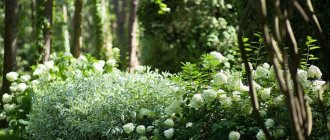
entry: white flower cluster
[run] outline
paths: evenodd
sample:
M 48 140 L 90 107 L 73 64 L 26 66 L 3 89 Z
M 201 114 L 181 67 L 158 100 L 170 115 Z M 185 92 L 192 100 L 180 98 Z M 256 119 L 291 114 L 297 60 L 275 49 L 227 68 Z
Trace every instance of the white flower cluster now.
M 135 127 L 136 126 L 132 123 L 128 123 L 123 126 L 123 129 L 126 133 L 130 133 L 134 131 Z
M 168 129 L 164 131 L 164 136 L 169 139 L 169 138 L 173 137 L 174 133 L 174 129 L 172 128 Z
M 239 140 L 240 136 L 240 133 L 236 131 L 231 131 L 229 134 L 229 140 Z
M 259 66 L 258 66 L 255 72 L 255 78 L 267 78 L 270 73 L 270 71 L 266 68 Z
M 10 72 L 6 74 L 7 81 L 8 80 L 11 82 L 16 81 L 18 79 L 19 75 L 18 73 L 14 72 Z
M 269 99 L 271 92 L 271 88 L 263 88 L 258 91 L 262 100 L 266 100 Z
M 174 121 L 171 119 L 167 119 L 164 121 L 164 125 L 168 127 L 173 127 L 174 125 Z
M 214 51 L 210 53 L 211 56 L 216 59 L 221 63 L 228 61 L 226 60 L 228 59 L 221 54 L 221 53 Z
M 261 130 L 260 129 L 256 136 L 257 140 L 266 140 L 266 138 L 264 132 Z
M 313 78 L 320 79 L 322 77 L 322 73 L 320 69 L 317 67 L 313 65 L 312 65 L 308 68 L 307 73 L 309 78 Z
M 267 119 L 265 123 L 266 127 L 271 128 L 274 124 L 274 123 L 273 119 Z
M 144 125 L 139 125 L 140 126 L 137 126 L 136 131 L 138 134 L 142 134 L 141 135 L 146 133 L 146 129 Z
M 201 94 L 194 94 L 190 102 L 190 106 L 196 109 L 197 110 L 202 106 L 204 105 L 204 101 Z
M 95 71 L 99 72 L 103 72 L 103 68 L 105 65 L 105 61 L 103 60 L 98 60 L 98 61 L 93 63 L 92 66 Z
M 226 84 L 227 82 L 227 76 L 222 72 L 220 72 L 218 73 L 213 76 L 214 78 L 214 80 L 215 84 L 222 85 L 222 84 Z
M 207 89 L 202 92 L 202 97 L 207 104 L 211 103 L 213 100 L 214 102 L 214 100 L 217 96 L 217 92 L 212 89 Z
M 13 97 L 13 95 L 10 95 L 6 93 L 4 95 L 3 93 L 2 99 L 3 103 L 6 103 L 4 104 L 9 103 L 12 101 Z

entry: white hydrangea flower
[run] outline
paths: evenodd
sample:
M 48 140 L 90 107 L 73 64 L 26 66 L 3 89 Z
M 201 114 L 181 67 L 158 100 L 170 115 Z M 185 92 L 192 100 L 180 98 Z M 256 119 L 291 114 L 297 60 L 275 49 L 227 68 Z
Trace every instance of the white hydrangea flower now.
M 14 85 L 12 84 L 9 88 L 12 93 L 16 92 L 16 88 L 17 89 L 16 85 Z
M 212 89 L 207 89 L 203 91 L 202 96 L 202 97 L 206 103 L 211 103 L 217 96 L 217 92 Z
M 273 119 L 267 119 L 265 123 L 266 127 L 271 128 L 274 124 L 274 123 Z
M 6 93 L 4 94 L 3 94 L 2 99 L 3 103 L 6 103 L 4 104 L 11 102 L 13 97 L 13 95 L 10 95 Z
M 20 83 L 19 85 L 18 83 L 16 90 L 19 92 L 23 92 L 27 89 L 27 85 L 24 83 Z
M 30 83 L 33 85 L 36 85 L 40 83 L 38 80 L 34 80 Z
M 235 101 L 240 101 L 241 99 L 241 95 L 240 97 L 241 93 L 238 91 L 233 91 L 232 94 L 232 99 Z
M 44 63 L 44 64 L 46 68 L 46 69 L 50 70 L 54 69 L 54 61 L 50 60 L 52 61 L 48 61 Z
M 262 88 L 257 82 L 253 81 L 254 86 L 256 90 L 258 90 Z
M 10 72 L 6 74 L 7 81 L 8 79 L 11 83 L 12 82 L 18 79 L 19 74 L 16 72 Z
M 130 132 L 134 131 L 135 127 L 133 123 L 128 123 L 124 125 L 123 128 L 126 133 L 132 133 Z
M 267 78 L 269 74 L 269 70 L 263 67 L 259 66 L 258 66 L 256 70 L 255 77 L 256 78 Z
M 174 129 L 172 128 L 168 129 L 164 131 L 164 136 L 169 139 L 169 138 L 173 137 L 174 133 Z
M 29 122 L 22 119 L 19 119 L 18 122 L 24 125 L 27 125 L 28 123 Z
M 218 72 L 220 73 L 215 74 L 213 77 L 215 83 L 218 84 L 226 84 L 227 82 L 227 76 L 222 72 Z
M 309 78 L 315 78 L 320 79 L 322 77 L 322 73 L 321 70 L 316 66 L 312 65 L 308 68 L 307 73 Z
M 46 66 L 42 64 L 38 64 L 36 69 L 35 70 L 32 75 L 34 76 L 38 76 L 42 74 L 46 69 Z
M 193 123 L 192 122 L 188 122 L 187 124 L 186 122 L 186 128 L 194 126 L 193 125 Z
M 260 129 L 256 136 L 257 138 L 257 140 L 266 140 L 266 138 L 264 132 L 261 130 Z
M 4 110 L 5 112 L 9 112 L 13 111 L 16 107 L 16 104 L 4 104 Z
M 263 68 L 268 69 L 270 68 L 270 65 L 268 63 L 264 63 L 263 66 Z
M 168 127 L 173 127 L 174 125 L 174 121 L 173 120 L 169 118 L 170 119 L 166 119 L 164 122 L 164 125 Z
M 2 112 L 1 114 L 0 112 L 0 120 L 2 120 L 6 119 L 7 115 L 6 117 L 6 112 Z
M 154 128 L 154 126 L 148 126 L 147 129 L 148 132 L 152 131 Z
M 137 126 L 136 130 L 138 134 L 145 134 L 146 133 L 146 129 L 144 125 L 141 125 Z
M 220 63 L 222 63 L 227 61 L 227 58 L 222 55 L 221 53 L 214 51 L 210 53 L 210 55 L 217 59 Z
M 304 81 L 307 80 L 308 76 L 307 72 L 303 70 L 299 69 L 298 68 L 297 75 L 300 81 Z
M 272 88 L 264 88 L 260 90 L 259 93 L 262 100 L 266 100 L 270 97 L 271 89 Z
M 99 72 L 103 72 L 103 68 L 105 64 L 105 61 L 104 60 L 100 60 L 98 61 L 93 63 L 92 65 L 94 70 L 98 71 Z
M 231 131 L 229 134 L 229 140 L 239 140 L 240 136 L 240 133 L 236 131 Z
M 114 59 L 111 59 L 107 60 L 106 64 L 109 66 L 114 67 L 116 64 L 116 60 Z
M 31 77 L 30 75 L 24 75 L 20 77 L 23 82 L 27 82 L 28 81 L 32 78 Z
M 280 95 L 274 99 L 274 104 L 278 106 L 279 106 L 283 103 L 284 99 L 284 95 Z
M 201 94 L 195 94 L 192 98 L 190 103 L 190 107 L 191 106 L 197 110 L 202 106 L 203 106 L 204 102 Z

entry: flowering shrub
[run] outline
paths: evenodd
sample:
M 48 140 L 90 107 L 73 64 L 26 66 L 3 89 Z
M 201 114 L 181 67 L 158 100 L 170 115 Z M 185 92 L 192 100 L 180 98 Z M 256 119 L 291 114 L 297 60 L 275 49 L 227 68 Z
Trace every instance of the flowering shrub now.
M 180 100 L 178 111 L 172 114 L 175 125 L 174 132 L 175 139 L 212 139 L 221 138 L 233 140 L 240 139 L 265 139 L 265 135 L 256 122 L 252 114 L 252 108 L 250 104 L 250 97 L 248 93 L 249 89 L 246 81 L 243 76 L 245 71 L 239 69 L 232 59 L 228 58 L 217 52 L 213 52 L 204 56 L 201 62 L 196 64 L 186 63 L 183 67 L 183 72 L 172 79 L 182 84 L 177 92 L 177 100 Z M 269 64 L 265 63 L 260 66 L 254 67 L 250 65 L 253 70 L 254 83 L 260 103 L 260 112 L 264 119 L 266 127 L 270 129 L 272 136 L 276 139 L 290 139 L 289 116 L 285 102 L 285 97 L 281 92 L 277 84 L 273 68 Z M 327 125 L 325 120 L 330 118 L 329 114 L 330 99 L 330 92 L 327 90 L 320 92 L 326 83 L 320 79 L 322 75 L 321 71 L 315 66 L 311 65 L 307 70 L 299 69 L 298 76 L 306 94 L 306 98 L 313 111 L 313 124 L 312 138 L 323 138 L 327 139 Z M 318 98 L 322 95 L 323 101 Z
M 119 72 L 113 72 L 113 73 L 82 78 L 77 78 L 64 81 L 57 81 L 43 86 L 39 86 L 37 91 L 34 93 L 32 102 L 33 106 L 29 116 L 29 122 L 27 131 L 31 134 L 31 139 L 40 139 L 47 138 L 54 139 L 58 138 L 63 139 L 109 139 L 126 138 L 131 139 L 164 137 L 162 133 L 165 129 L 169 129 L 165 136 L 170 137 L 173 130 L 174 122 L 170 118 L 165 112 L 165 108 L 171 104 L 174 98 L 174 90 L 172 82 L 165 79 L 162 75 L 150 72 L 143 74 L 136 73 L 130 74 Z
M 25 126 L 28 124 L 27 115 L 30 111 L 31 107 L 31 96 L 34 92 L 38 91 L 40 86 L 44 84 L 50 83 L 55 81 L 59 81 L 68 80 L 79 77 L 87 77 L 95 75 L 99 75 L 103 73 L 107 73 L 112 72 L 115 68 L 115 60 L 108 60 L 106 63 L 102 60 L 97 60 L 89 56 L 82 56 L 78 59 L 75 58 L 69 55 L 60 56 L 53 56 L 54 60 L 47 62 L 44 64 L 38 64 L 37 66 L 33 66 L 34 71 L 29 74 L 20 74 L 16 72 L 11 72 L 6 75 L 7 79 L 12 82 L 10 88 L 11 94 L 5 93 L 2 97 L 2 103 L 4 104 L 4 108 L 0 114 L 0 120 L 6 119 L 9 124 L 9 128 L 7 132 L 12 133 L 17 133 L 21 136 L 26 136 L 26 131 Z

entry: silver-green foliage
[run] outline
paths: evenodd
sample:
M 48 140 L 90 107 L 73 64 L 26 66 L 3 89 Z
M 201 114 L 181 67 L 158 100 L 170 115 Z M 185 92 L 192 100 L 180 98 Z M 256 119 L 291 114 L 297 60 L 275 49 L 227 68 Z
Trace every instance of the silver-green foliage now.
M 35 93 L 32 101 L 33 105 L 32 110 L 29 116 L 29 122 L 27 130 L 31 135 L 31 139 L 42 139 L 46 138 L 53 139 L 59 138 L 64 139 L 110 139 L 114 137 L 137 137 L 135 136 L 129 136 L 124 133 L 120 134 L 110 133 L 116 128 L 121 128 L 124 124 L 132 122 L 136 124 L 147 125 L 151 123 L 138 116 L 138 112 L 142 107 L 152 111 L 151 119 L 155 119 L 163 114 L 164 108 L 170 104 L 174 97 L 170 94 L 174 91 L 171 87 L 172 83 L 161 75 L 154 73 L 138 74 L 116 73 L 106 74 L 102 76 L 95 76 L 87 78 L 55 82 L 43 86 Z

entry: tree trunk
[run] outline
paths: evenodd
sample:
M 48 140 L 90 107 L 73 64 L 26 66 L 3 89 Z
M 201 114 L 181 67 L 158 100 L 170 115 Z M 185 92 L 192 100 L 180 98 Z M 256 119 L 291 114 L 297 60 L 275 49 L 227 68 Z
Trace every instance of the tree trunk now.
M 138 2 L 140 1 L 136 0 L 131 0 L 130 21 L 129 19 L 129 34 L 130 32 L 129 41 L 129 71 L 132 72 L 134 71 L 139 64 L 137 54 L 137 38 L 136 38 L 138 22 L 137 24 L 137 16 Z
M 5 21 L 4 42 L 4 50 L 3 71 L 3 80 L 2 91 L 0 94 L 2 98 L 3 93 L 9 93 L 10 91 L 9 89 L 10 83 L 6 78 L 6 74 L 14 70 L 16 66 L 16 54 L 17 36 L 17 32 L 18 28 L 17 27 L 18 17 L 17 12 L 18 14 L 18 0 L 5 0 Z M 0 121 L 0 125 L 2 128 L 6 126 L 6 122 Z
M 64 41 L 64 47 L 65 53 L 70 53 L 70 40 L 68 28 L 68 20 L 67 7 L 65 3 L 64 2 L 62 7 L 63 15 L 63 23 L 64 21 L 62 28 L 63 35 Z
M 49 60 L 50 55 L 51 43 L 51 32 L 52 20 L 52 16 L 53 0 L 46 0 L 44 12 L 44 14 L 46 21 L 46 26 L 44 28 L 44 46 L 43 63 L 44 63 Z
M 79 57 L 81 53 L 82 41 L 82 9 L 82 4 L 83 6 L 82 0 L 76 0 L 75 3 L 74 23 L 74 38 L 73 45 L 71 51 L 71 52 L 75 58 L 77 58 Z
M 120 0 L 113 0 L 114 10 L 114 12 L 116 16 L 116 31 L 118 42 L 118 47 L 119 47 L 121 51 L 120 52 L 120 58 L 121 68 L 124 69 L 125 69 L 126 65 L 126 55 L 127 51 L 125 35 L 126 16 L 127 4 L 127 0 L 121 0 L 121 2 L 118 1 Z

